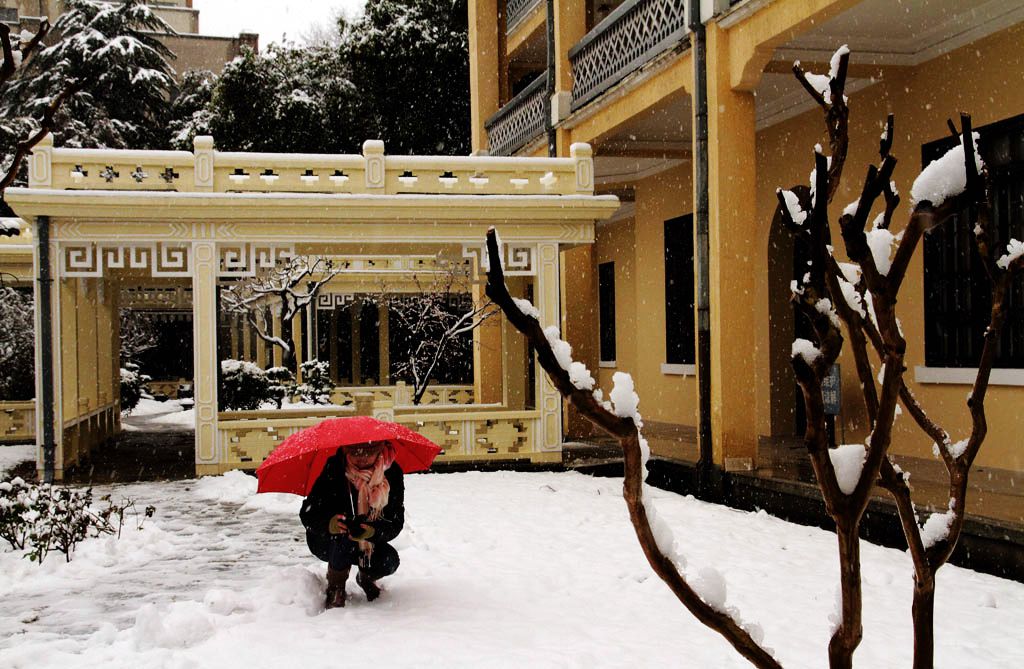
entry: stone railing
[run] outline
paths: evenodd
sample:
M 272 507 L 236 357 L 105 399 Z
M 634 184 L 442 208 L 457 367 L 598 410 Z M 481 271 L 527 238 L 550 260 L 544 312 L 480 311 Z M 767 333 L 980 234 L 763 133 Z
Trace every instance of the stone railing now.
M 538 441 L 540 417 L 539 411 L 509 411 L 501 407 L 462 406 L 445 410 L 441 407 L 395 407 L 387 400 L 373 401 L 373 393 L 361 393 L 354 406 L 299 410 L 221 412 L 218 416 L 218 430 L 221 449 L 220 470 L 255 469 L 287 436 L 329 417 L 367 415 L 403 424 L 441 446 L 443 451 L 438 461 L 534 459 L 539 457 L 548 459 L 561 457 L 557 451 L 541 454 Z
M 547 122 L 550 117 L 550 103 L 547 93 L 547 74 L 541 74 L 493 116 L 485 122 L 488 138 L 490 154 L 497 156 L 510 156 L 518 150 L 544 134 Z
M 626 0 L 587 34 L 568 52 L 573 74 L 572 109 L 577 109 L 585 105 L 662 52 L 680 43 L 688 33 L 684 0 Z
M 23 402 L 0 402 L 0 443 L 28 443 L 34 441 L 35 429 L 35 402 L 30 400 Z
M 541 0 L 507 0 L 506 5 L 506 33 L 511 34 L 516 30 L 524 19 L 531 14 L 533 10 L 541 4 Z
M 375 140 L 364 142 L 362 155 L 240 153 L 215 151 L 213 137 L 196 137 L 194 152 L 55 148 L 50 135 L 35 147 L 29 165 L 30 188 L 109 191 L 168 191 L 198 193 L 262 193 L 376 195 L 572 195 L 593 193 L 592 160 L 589 146 L 569 158 L 517 158 L 486 156 L 460 157 L 434 156 L 385 156 L 383 142 Z
M 331 400 L 336 405 L 349 405 L 354 404 L 358 395 L 369 394 L 376 403 L 386 402 L 398 407 L 413 406 L 412 401 L 413 389 L 401 381 L 392 386 L 347 386 L 337 387 L 332 391 Z M 472 385 L 430 385 L 425 392 L 420 405 L 471 405 L 474 400 L 474 390 Z
M 511 411 L 497 409 L 489 411 L 438 413 L 396 413 L 393 420 L 410 428 L 442 447 L 439 461 L 531 459 L 540 450 L 538 442 L 540 413 L 536 411 Z
M 232 469 L 255 469 L 281 441 L 299 430 L 315 425 L 325 418 L 355 415 L 357 411 L 352 407 L 324 407 L 323 409 L 222 412 L 218 414 L 217 426 L 221 451 L 220 467 L 224 471 Z

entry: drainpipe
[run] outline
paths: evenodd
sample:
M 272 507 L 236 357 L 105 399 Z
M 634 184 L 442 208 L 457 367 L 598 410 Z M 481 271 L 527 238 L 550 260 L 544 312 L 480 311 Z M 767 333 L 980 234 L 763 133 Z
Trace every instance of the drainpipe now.
M 546 8 L 547 12 L 546 25 L 547 50 L 546 85 L 546 97 L 548 104 L 545 122 L 548 144 L 548 157 L 557 157 L 557 141 L 556 130 L 552 121 L 550 104 L 555 92 L 555 70 L 556 56 L 555 33 L 555 0 L 546 0 Z
M 694 106 L 695 160 L 695 200 L 697 287 L 697 366 L 699 410 L 698 433 L 699 458 L 696 469 L 698 498 L 716 498 L 721 482 L 720 474 L 714 464 L 713 456 L 711 420 L 711 374 L 709 205 L 707 72 L 705 27 L 701 18 L 701 0 L 689 0 L 689 25 L 693 38 L 695 77 Z
M 48 216 L 39 216 L 36 221 L 36 228 L 39 262 L 38 291 L 40 342 L 39 368 L 41 389 L 37 408 L 41 412 L 42 443 L 44 462 L 44 482 L 53 483 L 55 476 L 54 389 L 54 366 L 52 304 L 52 282 L 50 254 L 50 220 Z

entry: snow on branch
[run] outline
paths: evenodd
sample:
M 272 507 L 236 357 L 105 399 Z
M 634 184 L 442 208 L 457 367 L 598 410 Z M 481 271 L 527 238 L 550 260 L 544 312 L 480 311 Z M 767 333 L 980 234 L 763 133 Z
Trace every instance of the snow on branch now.
M 693 583 L 680 570 L 681 559 L 676 552 L 676 543 L 670 528 L 657 515 L 644 482 L 649 448 L 639 429 L 642 424 L 638 410 L 639 398 L 629 374 L 616 374 L 609 407 L 602 404 L 600 391 L 593 390 L 592 376 L 583 364 L 572 360 L 570 346 L 561 340 L 555 328 L 543 329 L 536 309 L 523 300 L 516 300 L 509 294 L 500 260 L 501 249 L 496 231 L 492 228 L 487 235 L 488 264 L 486 294 L 503 311 L 511 325 L 524 335 L 536 351 L 537 359 L 556 389 L 586 418 L 619 441 L 623 451 L 624 483 L 623 493 L 638 540 L 651 567 L 689 611 L 703 623 L 720 634 L 742 655 L 758 667 L 780 669 L 780 665 L 760 643 L 762 634 L 757 626 L 743 624 L 735 610 L 725 606 L 725 589 L 718 573 L 708 569 Z
M 966 167 L 964 141 L 962 141 L 926 167 L 915 180 L 911 188 L 911 201 L 914 206 L 927 201 L 934 207 L 942 205 L 946 200 L 962 194 L 966 190 L 968 178 Z M 972 144 L 976 169 L 979 174 L 985 166 L 977 147 L 980 135 L 974 131 Z
M 1004 270 L 1009 270 L 1011 265 L 1022 266 L 1022 258 L 1024 258 L 1024 242 L 1016 239 L 1011 239 L 1006 248 L 1008 252 L 999 258 L 996 263 L 998 267 Z

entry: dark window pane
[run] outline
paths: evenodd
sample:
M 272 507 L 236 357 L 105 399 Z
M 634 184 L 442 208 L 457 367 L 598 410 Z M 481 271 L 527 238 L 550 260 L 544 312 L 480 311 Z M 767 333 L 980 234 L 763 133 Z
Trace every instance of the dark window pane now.
M 979 363 L 985 330 L 990 320 L 991 288 L 975 243 L 973 231 L 977 213 L 965 208 L 943 225 L 926 234 L 924 241 L 925 343 L 926 365 L 938 367 L 974 367 Z M 1009 239 L 1024 239 L 1024 115 L 980 128 L 979 148 L 992 178 L 994 246 L 993 252 L 997 258 L 1004 253 Z M 995 361 L 995 367 L 1024 368 L 1024 289 L 1016 281 L 1009 295 L 1006 323 L 1001 335 Z M 928 164 L 948 151 L 954 144 L 952 138 L 925 145 L 922 150 L 923 164 Z
M 600 339 L 600 360 L 610 362 L 616 360 L 615 300 L 615 285 L 614 262 L 599 264 L 599 317 Z
M 693 216 L 688 215 L 664 221 L 666 325 L 666 362 L 670 364 L 695 364 L 694 299 Z

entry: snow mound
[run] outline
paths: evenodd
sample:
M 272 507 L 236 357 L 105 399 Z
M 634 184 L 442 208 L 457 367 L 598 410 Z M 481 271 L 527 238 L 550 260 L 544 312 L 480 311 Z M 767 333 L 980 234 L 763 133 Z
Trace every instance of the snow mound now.
M 697 578 L 692 581 L 693 588 L 707 605 L 719 612 L 728 613 L 725 606 L 727 595 L 727 583 L 721 572 L 713 567 L 707 566 L 699 570 Z
M 926 550 L 947 538 L 953 522 L 955 518 L 955 500 L 950 500 L 948 511 L 941 513 L 934 513 L 928 517 L 921 529 L 921 537 L 923 545 Z
M 638 411 L 639 397 L 635 390 L 634 382 L 630 374 L 623 372 L 616 372 L 613 376 L 613 388 L 609 395 L 614 408 L 614 412 L 616 416 L 633 418 L 638 427 L 642 425 Z
M 570 380 L 575 387 L 582 390 L 593 390 L 596 382 L 587 368 L 583 363 L 573 361 L 571 345 L 560 338 L 560 332 L 557 326 L 549 326 L 544 329 L 544 333 L 561 368 L 569 374 Z
M 807 364 L 811 364 L 821 356 L 821 352 L 814 343 L 809 340 L 801 338 L 798 338 L 793 341 L 791 349 L 791 357 L 795 358 L 798 357 L 802 358 Z
M 538 309 L 529 300 L 512 297 L 513 301 L 521 312 L 526 315 L 533 318 L 538 321 L 540 321 L 541 315 Z
M 241 505 L 245 503 L 256 494 L 258 483 L 256 478 L 240 470 L 231 470 L 219 476 L 209 476 L 198 479 L 194 485 L 192 492 L 198 497 L 211 501 Z
M 866 447 L 862 444 L 845 444 L 829 450 L 829 456 L 834 468 L 838 485 L 844 494 L 848 495 L 853 493 L 860 478 L 867 455 Z
M 962 142 L 941 157 L 929 164 L 915 180 L 911 188 L 911 198 L 913 206 L 926 201 L 937 207 L 947 199 L 959 195 L 965 190 L 967 177 L 966 172 L 964 147 Z M 976 168 L 980 172 L 984 165 L 978 150 L 979 133 L 972 133 Z
M 997 260 L 997 266 L 1004 270 L 1008 269 L 1010 264 L 1016 260 L 1024 256 L 1024 242 L 1016 239 L 1011 239 L 1007 246 L 1007 253 Z

